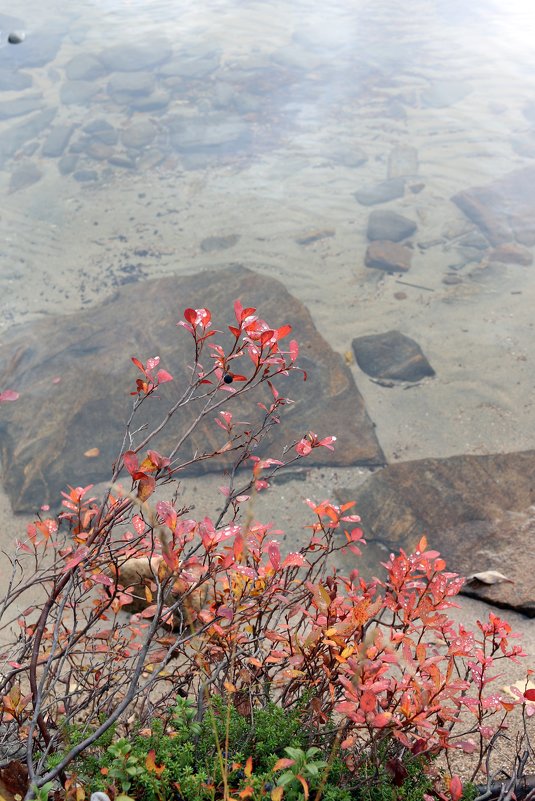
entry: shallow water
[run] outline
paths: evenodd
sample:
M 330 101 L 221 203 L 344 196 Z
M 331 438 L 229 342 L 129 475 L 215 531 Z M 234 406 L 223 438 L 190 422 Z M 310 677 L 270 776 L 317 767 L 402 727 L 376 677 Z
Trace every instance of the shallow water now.
M 476 229 L 451 201 L 453 194 L 533 163 L 535 144 L 531 134 L 535 88 L 534 13 L 528 0 L 453 2 L 447 0 L 291 2 L 104 0 L 70 4 L 21 1 L 15 19 L 0 19 L 0 197 L 0 329 L 40 315 L 66 313 L 98 302 L 119 285 L 238 261 L 280 279 L 310 309 L 319 330 L 335 350 L 346 355 L 355 336 L 398 328 L 421 344 L 438 375 L 408 392 L 378 386 L 352 365 L 388 460 L 534 447 L 533 382 L 529 368 L 534 293 L 533 266 L 489 263 L 483 252 L 460 241 Z M 368 215 L 375 208 L 393 209 L 417 222 L 410 272 L 404 275 L 364 267 Z M 377 206 L 359 204 L 354 192 L 397 175 L 406 180 L 403 196 Z M 26 32 L 22 44 L 7 45 L 6 36 L 12 29 Z

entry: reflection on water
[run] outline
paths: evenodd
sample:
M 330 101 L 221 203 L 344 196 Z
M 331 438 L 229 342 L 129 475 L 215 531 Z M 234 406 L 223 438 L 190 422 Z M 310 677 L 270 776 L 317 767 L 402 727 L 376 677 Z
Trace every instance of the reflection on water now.
M 523 381 L 524 326 L 534 287 L 526 256 L 494 262 L 487 237 L 450 199 L 457 193 L 531 164 L 535 154 L 535 57 L 530 38 L 535 17 L 527 0 L 464 3 L 447 0 L 335 0 L 327 5 L 304 0 L 213 0 L 172 3 L 167 0 L 102 0 L 73 4 L 21 0 L 15 16 L 0 15 L 0 255 L 0 326 L 5 327 L 31 316 L 72 311 L 97 301 L 120 285 L 171 272 L 185 273 L 212 264 L 240 261 L 281 279 L 311 310 L 318 329 L 338 352 L 348 352 L 353 336 L 398 328 L 422 341 L 438 372 L 434 383 L 412 393 L 409 411 L 391 413 L 392 397 L 358 377 L 390 460 L 415 455 L 527 447 L 530 387 Z M 403 242 L 406 275 L 364 261 L 371 238 Z M 395 239 L 392 218 L 375 216 L 381 235 L 370 236 L 370 212 L 387 209 L 408 218 L 410 233 Z M 473 390 L 472 381 L 479 393 L 464 418 L 461 405 Z M 7 44 L 7 34 L 14 31 L 27 34 L 19 45 Z M 468 373 L 461 367 L 470 349 L 474 357 Z

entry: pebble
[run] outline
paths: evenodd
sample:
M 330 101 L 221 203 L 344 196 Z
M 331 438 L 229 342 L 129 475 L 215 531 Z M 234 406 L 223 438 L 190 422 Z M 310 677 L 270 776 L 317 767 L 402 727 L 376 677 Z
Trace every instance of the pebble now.
M 18 44 L 22 43 L 25 39 L 25 33 L 21 32 L 12 32 L 7 36 L 7 41 L 11 44 Z

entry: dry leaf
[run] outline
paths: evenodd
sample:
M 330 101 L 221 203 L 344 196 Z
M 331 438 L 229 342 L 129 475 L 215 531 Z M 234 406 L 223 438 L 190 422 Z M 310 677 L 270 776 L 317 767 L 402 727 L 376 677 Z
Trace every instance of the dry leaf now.
M 511 583 L 515 582 L 498 571 L 489 570 L 472 574 L 466 578 L 466 582 L 469 583 L 478 582 L 489 585 L 506 582 Z
M 98 447 L 94 447 L 84 452 L 84 456 L 88 458 L 94 458 L 99 456 L 100 455 L 100 451 Z

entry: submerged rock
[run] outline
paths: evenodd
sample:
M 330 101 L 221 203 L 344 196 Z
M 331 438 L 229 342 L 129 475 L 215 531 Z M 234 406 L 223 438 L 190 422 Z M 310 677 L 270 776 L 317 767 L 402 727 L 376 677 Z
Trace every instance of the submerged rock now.
M 305 383 L 301 374 L 294 374 L 280 382 L 281 390 L 295 401 L 283 415 L 283 425 L 274 427 L 268 454 L 277 457 L 283 446 L 294 443 L 310 430 L 339 437 L 334 454 L 320 447 L 306 464 L 377 465 L 385 461 L 362 398 L 346 365 L 319 335 L 306 308 L 278 282 L 242 268 L 232 267 L 186 277 L 177 275 L 122 288 L 113 300 L 77 314 L 34 322 L 5 331 L 0 349 L 0 386 L 14 386 L 21 395 L 17 403 L 4 405 L 0 422 L 0 453 L 4 467 L 3 480 L 15 511 L 33 511 L 45 502 L 57 503 L 61 489 L 68 483 L 79 485 L 106 479 L 121 448 L 123 428 L 137 372 L 130 361 L 132 354 L 144 359 L 156 354 L 175 380 L 159 389 L 162 400 L 152 399 L 144 405 L 137 426 L 146 421 L 152 426 L 189 377 L 187 366 L 193 358 L 190 336 L 175 326 L 186 306 L 211 308 L 216 320 L 231 321 L 234 299 L 257 306 L 261 315 L 276 324 L 291 323 L 302 352 L 299 362 L 309 375 Z M 214 413 L 185 443 L 179 458 L 186 460 L 196 451 L 202 453 L 222 446 L 221 431 L 213 422 Z M 195 410 L 189 405 L 152 445 L 164 454 L 190 423 Z M 234 405 L 235 419 L 250 419 L 257 408 L 252 400 Z M 198 470 L 217 468 L 213 460 L 196 465 Z M 88 459 L 83 453 L 98 447 L 99 457 Z M 255 399 L 267 402 L 271 396 L 266 388 Z M 61 383 L 52 382 L 59 375 Z
M 13 193 L 23 189 L 39 181 L 43 173 L 34 163 L 30 162 L 21 165 L 12 173 L 9 185 L 9 193 Z
M 504 177 L 484 186 L 474 187 L 454 195 L 452 200 L 479 228 L 492 245 L 496 246 L 513 241 L 529 246 L 535 245 L 535 166 L 531 166 L 509 173 Z
M 533 508 L 535 501 L 535 450 L 521 452 L 480 456 L 461 455 L 443 459 L 425 459 L 389 465 L 371 476 L 361 487 L 337 492 L 341 503 L 354 498 L 367 540 L 380 542 L 389 550 L 413 550 L 422 535 L 426 534 L 430 548 L 439 550 L 447 561 L 449 569 L 467 576 L 489 570 L 497 570 L 513 581 L 488 585 L 475 581 L 466 586 L 465 592 L 497 605 L 512 608 L 531 617 L 535 617 L 535 576 L 529 557 L 533 550 L 535 523 Z
M 3 120 L 32 113 L 42 108 L 44 104 L 42 93 L 37 94 L 22 96 L 9 101 L 4 101 L 0 102 L 0 120 Z
M 365 263 L 367 267 L 372 268 L 379 269 L 390 272 L 405 272 L 410 269 L 412 256 L 412 251 L 403 245 L 388 241 L 374 241 L 368 246 L 365 257 Z
M 409 337 L 396 330 L 392 330 L 381 334 L 368 335 L 355 338 L 351 344 L 359 367 L 370 376 L 382 379 L 390 379 L 402 381 L 416 382 L 436 374 L 417 343 Z
M 395 212 L 388 210 L 376 210 L 371 212 L 368 221 L 367 236 L 370 241 L 383 240 L 398 242 L 413 235 L 418 227 L 415 222 Z
M 402 178 L 392 178 L 392 179 L 375 184 L 357 191 L 354 194 L 357 201 L 363 205 L 374 205 L 386 202 L 403 196 L 405 189 L 405 180 Z

